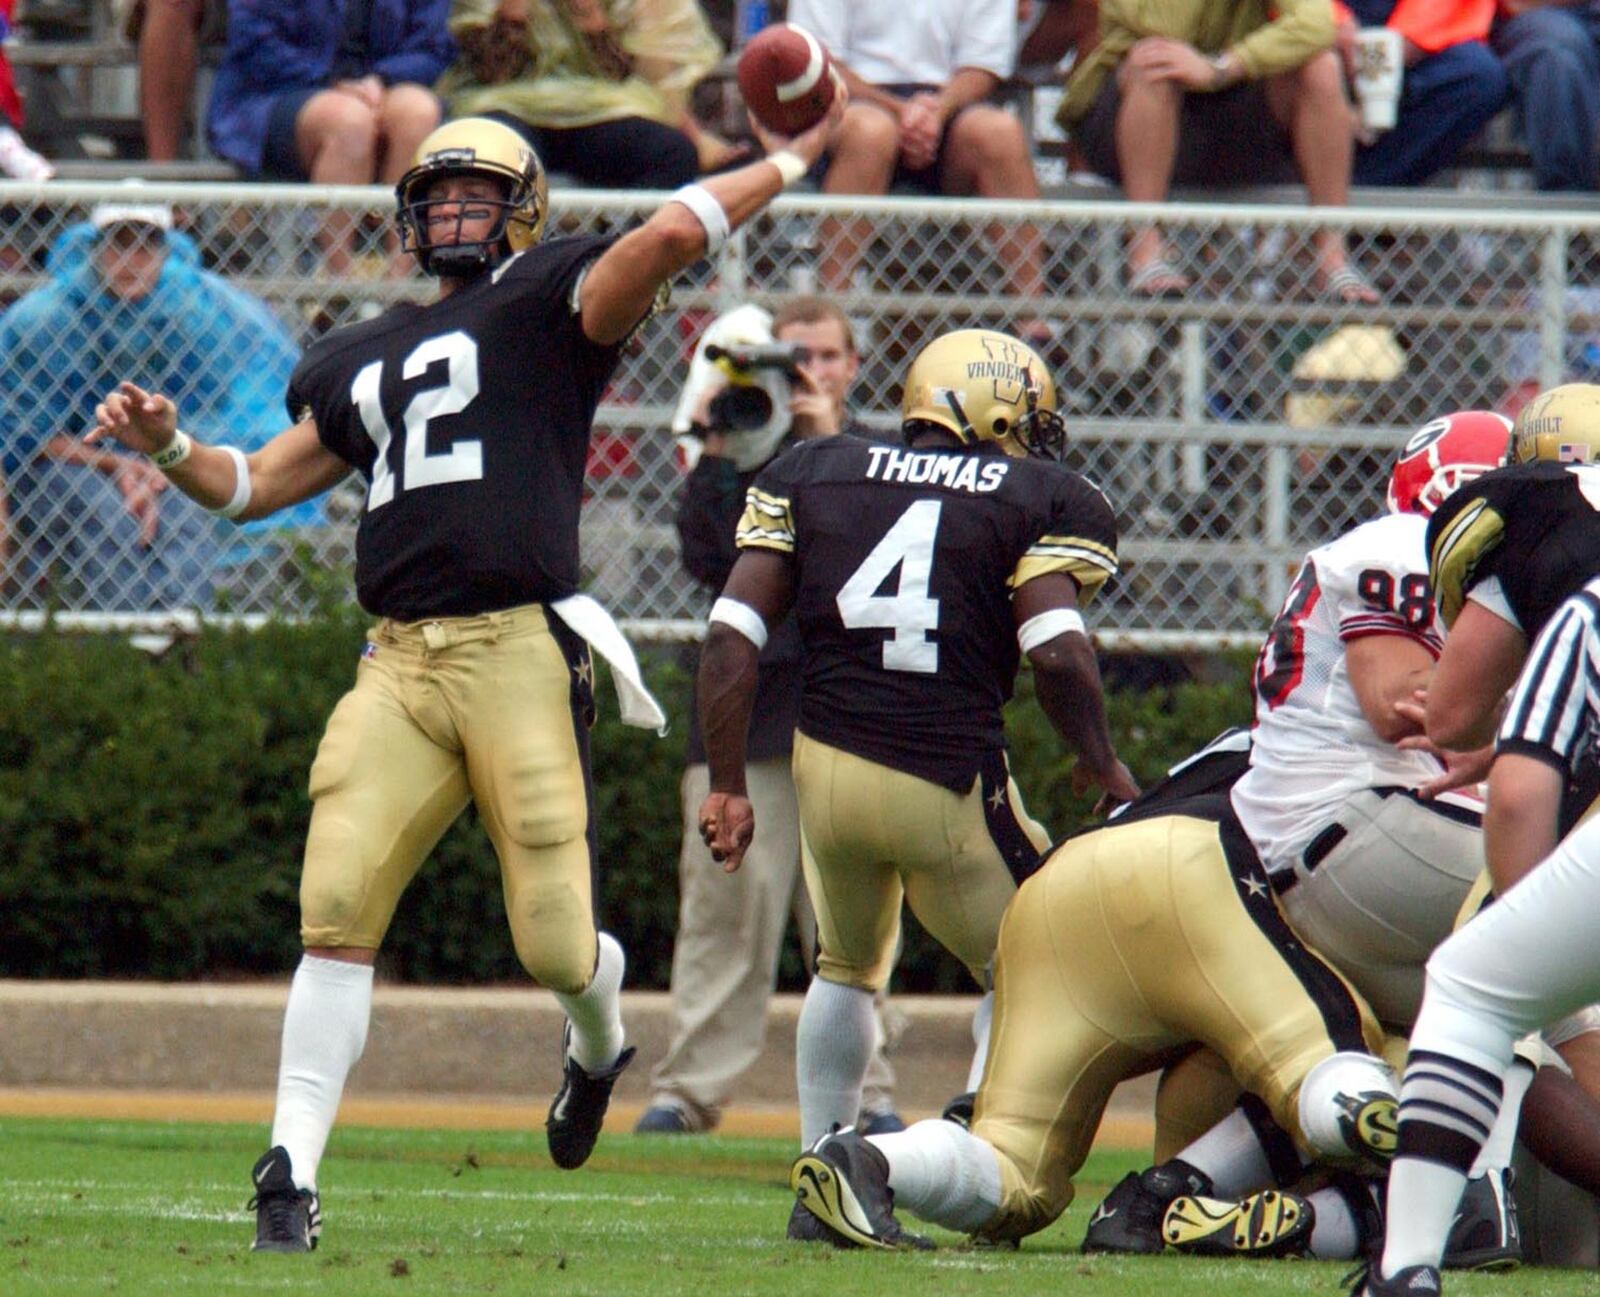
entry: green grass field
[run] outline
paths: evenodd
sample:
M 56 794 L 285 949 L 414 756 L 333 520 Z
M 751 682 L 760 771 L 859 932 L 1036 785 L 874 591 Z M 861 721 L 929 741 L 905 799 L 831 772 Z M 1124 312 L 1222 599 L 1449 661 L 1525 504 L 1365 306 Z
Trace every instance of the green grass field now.
M 336 1297 L 559 1293 L 576 1297 L 878 1296 L 882 1294 L 1082 1294 L 1086 1297 L 1216 1297 L 1236 1293 L 1338 1293 L 1345 1266 L 1294 1262 L 1226 1263 L 1171 1257 L 1156 1259 L 1084 1258 L 1075 1251 L 1085 1217 L 1106 1186 L 1134 1165 L 1134 1155 L 1097 1154 L 1085 1169 L 1075 1211 L 1017 1252 L 972 1251 L 955 1236 L 935 1233 L 943 1247 L 933 1255 L 844 1253 L 785 1242 L 787 1142 L 747 1139 L 606 1136 L 589 1166 L 574 1174 L 553 1170 L 544 1154 L 542 1133 L 338 1130 L 323 1167 L 324 1245 L 308 1257 L 258 1256 L 248 1252 L 254 1217 L 245 1211 L 249 1167 L 262 1148 L 263 1131 L 256 1126 L 0 1119 L 0 1295 L 121 1293 L 152 1297 L 185 1294 L 314 1293 Z M 1451 1277 L 1450 1294 L 1593 1294 L 1594 1275 L 1526 1270 L 1505 1277 Z

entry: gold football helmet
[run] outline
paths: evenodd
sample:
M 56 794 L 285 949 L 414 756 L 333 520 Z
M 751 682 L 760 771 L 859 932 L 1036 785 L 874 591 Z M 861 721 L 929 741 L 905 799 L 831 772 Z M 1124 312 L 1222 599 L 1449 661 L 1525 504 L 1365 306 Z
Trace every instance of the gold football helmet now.
M 504 255 L 532 247 L 541 237 L 548 210 L 548 191 L 545 170 L 533 148 L 514 129 L 489 119 L 468 117 L 446 123 L 425 137 L 418 148 L 412 167 L 400 178 L 395 190 L 403 247 L 415 255 L 424 273 L 468 277 L 492 266 Z M 428 236 L 428 187 L 437 179 L 464 174 L 486 176 L 502 183 L 505 198 L 496 204 L 501 214 L 488 238 L 478 242 L 433 243 Z
M 947 333 L 927 344 L 912 362 L 905 383 L 901 411 L 903 430 L 917 423 L 937 425 L 955 435 L 967 447 L 991 441 L 1009 455 L 1058 458 L 1064 444 L 1065 426 L 1057 411 L 1054 381 L 1041 358 L 1027 345 L 1010 335 L 986 329 L 965 329 Z
M 1512 461 L 1522 463 L 1538 460 L 1578 463 L 1600 463 L 1600 384 L 1572 383 L 1554 387 L 1538 394 L 1517 414 L 1512 431 Z

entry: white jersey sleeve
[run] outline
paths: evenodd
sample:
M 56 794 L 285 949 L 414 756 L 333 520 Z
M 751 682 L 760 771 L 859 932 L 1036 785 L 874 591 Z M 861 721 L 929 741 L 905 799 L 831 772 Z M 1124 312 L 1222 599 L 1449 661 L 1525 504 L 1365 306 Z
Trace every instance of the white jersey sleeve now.
M 1356 638 L 1395 634 L 1415 641 L 1437 658 L 1443 634 L 1429 586 L 1425 548 L 1425 519 L 1415 515 L 1388 515 L 1362 525 L 1329 544 L 1309 553 L 1258 658 L 1254 677 L 1256 714 L 1251 768 L 1233 789 L 1233 805 L 1270 872 L 1288 868 L 1309 842 L 1336 817 L 1351 793 L 1363 788 L 1388 786 L 1417 787 L 1439 773 L 1439 763 L 1423 753 L 1404 751 L 1379 737 L 1367 722 L 1348 676 L 1344 648 Z

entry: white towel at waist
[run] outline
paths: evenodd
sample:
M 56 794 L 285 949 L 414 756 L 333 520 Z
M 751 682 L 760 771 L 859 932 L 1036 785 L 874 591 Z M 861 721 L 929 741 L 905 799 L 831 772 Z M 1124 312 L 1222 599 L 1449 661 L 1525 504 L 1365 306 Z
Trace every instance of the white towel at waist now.
M 619 700 L 621 718 L 626 725 L 654 730 L 659 735 L 665 735 L 668 729 L 667 716 L 644 684 L 637 659 L 630 645 L 606 609 L 588 595 L 577 594 L 547 605 L 572 631 L 580 636 L 609 664 Z

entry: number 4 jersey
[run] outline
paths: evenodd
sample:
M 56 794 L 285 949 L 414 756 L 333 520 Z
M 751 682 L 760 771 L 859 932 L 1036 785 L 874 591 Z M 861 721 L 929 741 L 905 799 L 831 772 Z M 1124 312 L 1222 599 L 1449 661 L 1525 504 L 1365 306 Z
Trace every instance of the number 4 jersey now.
M 576 289 L 585 268 L 611 241 L 586 237 L 550 241 L 531 248 L 437 302 L 398 306 L 374 320 L 337 329 L 310 348 L 291 378 L 287 398 L 291 419 L 314 417 L 322 444 L 364 474 L 369 485 L 356 539 L 356 592 L 366 611 L 404 621 L 483 612 L 566 597 L 578 588 L 578 521 L 587 448 L 594 411 L 620 351 L 587 340 L 576 307 Z
M 1255 720 L 1250 768 L 1231 791 L 1235 810 L 1270 872 L 1284 869 L 1339 812 L 1350 795 L 1360 789 L 1388 786 L 1416 787 L 1440 773 L 1438 762 L 1423 753 L 1403 750 L 1380 738 L 1367 721 L 1348 677 L 1344 645 L 1367 635 L 1400 635 L 1415 640 L 1436 658 L 1442 648 L 1442 629 L 1437 626 L 1424 549 L 1426 519 L 1416 514 L 1394 514 L 1371 520 L 1307 555 L 1258 657 L 1254 674 Z
M 1083 477 L 1052 461 L 1008 457 L 988 449 L 920 451 L 842 437 L 802 442 L 769 465 L 752 484 L 738 531 L 739 546 L 788 554 L 795 564 L 795 614 L 806 649 L 799 729 L 813 739 L 964 793 L 971 788 L 985 756 L 1004 747 L 1001 708 L 1010 695 L 1019 655 L 1010 598 L 1015 588 L 1044 573 L 1063 572 L 1078 582 L 1080 604 L 1117 571 L 1115 518 L 1103 495 Z

